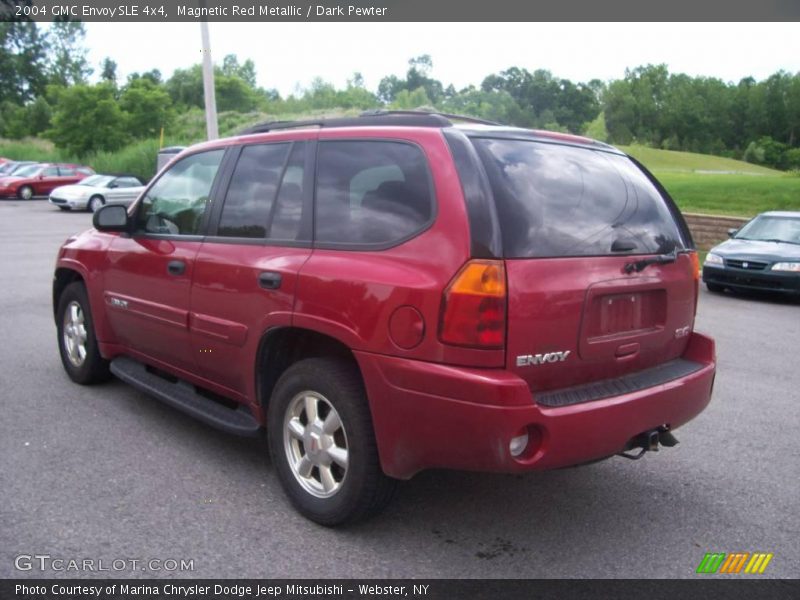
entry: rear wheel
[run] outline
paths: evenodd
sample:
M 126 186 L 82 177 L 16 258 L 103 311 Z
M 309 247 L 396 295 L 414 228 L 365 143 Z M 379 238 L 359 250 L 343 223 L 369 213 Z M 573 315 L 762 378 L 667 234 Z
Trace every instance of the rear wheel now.
M 87 205 L 88 210 L 93 213 L 100 209 L 105 203 L 104 199 L 100 195 L 95 195 L 90 198 Z
M 33 196 L 33 189 L 29 186 L 22 186 L 18 191 L 18 197 L 23 200 L 30 200 Z
M 268 432 L 270 453 L 283 488 L 296 509 L 309 519 L 328 527 L 361 520 L 378 512 L 391 500 L 397 481 L 385 476 L 380 467 L 371 418 L 362 381 L 356 367 L 343 361 L 324 358 L 314 358 L 300 361 L 289 367 L 276 384 L 268 409 Z
M 81 282 L 73 282 L 64 289 L 59 300 L 57 312 L 57 332 L 59 348 L 62 363 L 69 377 L 75 382 L 81 384 L 91 384 L 107 380 L 110 376 L 109 363 L 100 356 L 86 290 Z
M 716 293 L 720 293 L 724 291 L 724 286 L 718 284 L 707 282 L 706 283 L 707 289 L 711 292 Z

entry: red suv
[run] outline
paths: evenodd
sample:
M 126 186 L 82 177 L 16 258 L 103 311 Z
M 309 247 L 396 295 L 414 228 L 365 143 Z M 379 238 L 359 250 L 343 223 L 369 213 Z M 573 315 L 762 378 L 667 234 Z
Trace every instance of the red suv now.
M 395 483 L 429 467 L 517 472 L 581 464 L 621 454 L 632 458 L 676 441 L 670 432 L 699 414 L 710 400 L 715 371 L 714 341 L 693 330 L 698 293 L 698 258 L 684 220 L 662 187 L 641 165 L 615 148 L 582 137 L 498 126 L 440 115 L 382 113 L 347 119 L 264 124 L 240 136 L 190 147 L 175 158 L 132 207 L 105 206 L 94 215 L 94 229 L 68 239 L 58 254 L 52 297 L 62 362 L 71 379 L 83 385 L 107 379 L 109 373 L 210 424 L 237 434 L 255 434 L 266 427 L 273 464 L 292 503 L 306 516 L 327 526 L 355 520 L 375 512 L 389 500 Z

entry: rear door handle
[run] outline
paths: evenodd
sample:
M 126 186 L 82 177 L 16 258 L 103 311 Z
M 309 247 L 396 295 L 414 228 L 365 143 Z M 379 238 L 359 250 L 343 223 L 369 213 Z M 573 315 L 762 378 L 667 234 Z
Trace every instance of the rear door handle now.
M 278 289 L 281 285 L 282 281 L 282 277 L 280 273 L 274 272 L 261 272 L 258 278 L 259 286 L 265 289 Z
M 185 262 L 180 260 L 173 260 L 168 262 L 167 268 L 167 272 L 171 275 L 180 275 L 184 274 L 186 266 Z

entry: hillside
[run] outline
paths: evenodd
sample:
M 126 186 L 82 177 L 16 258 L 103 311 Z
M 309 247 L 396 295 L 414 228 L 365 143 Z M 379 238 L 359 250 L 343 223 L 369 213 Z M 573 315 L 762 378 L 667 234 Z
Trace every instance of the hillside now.
M 619 146 L 619 148 L 631 155 L 648 167 L 652 171 L 657 173 L 668 172 L 676 172 L 710 174 L 739 174 L 762 175 L 782 175 L 783 172 L 741 161 L 717 156 L 656 149 L 639 145 Z

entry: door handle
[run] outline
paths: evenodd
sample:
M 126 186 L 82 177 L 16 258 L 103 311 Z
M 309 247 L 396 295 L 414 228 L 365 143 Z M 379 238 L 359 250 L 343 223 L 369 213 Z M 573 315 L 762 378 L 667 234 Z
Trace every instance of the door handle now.
M 186 265 L 184 261 L 178 260 L 173 260 L 168 262 L 167 268 L 167 272 L 171 275 L 182 275 L 185 271 Z
M 281 285 L 282 281 L 282 277 L 280 273 L 274 272 L 261 272 L 258 278 L 259 286 L 265 289 L 278 289 Z

